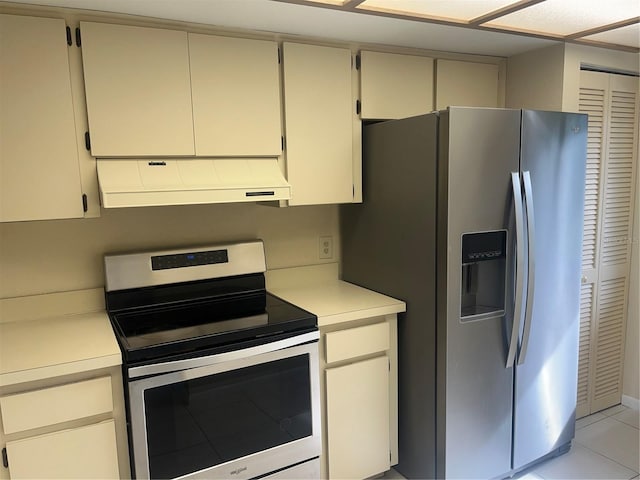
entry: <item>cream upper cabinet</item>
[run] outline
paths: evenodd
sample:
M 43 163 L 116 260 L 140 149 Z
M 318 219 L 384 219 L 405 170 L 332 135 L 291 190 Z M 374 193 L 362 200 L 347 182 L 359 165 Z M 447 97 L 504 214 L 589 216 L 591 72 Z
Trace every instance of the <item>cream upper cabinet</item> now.
M 360 136 L 353 134 L 359 124 L 355 110 L 355 97 L 352 93 L 353 85 L 352 80 L 355 70 L 352 66 L 352 56 L 349 49 L 302 44 L 284 43 L 283 48 L 286 171 L 288 181 L 292 187 L 291 205 L 345 203 L 354 202 L 354 160 L 359 165 L 360 159 L 356 143 Z
M 282 152 L 280 84 L 277 42 L 207 35 L 160 29 L 82 22 L 82 47 L 92 155 L 99 157 L 162 156 L 279 156 Z
M 188 35 L 195 138 L 195 153 L 199 156 L 279 156 L 282 152 L 280 84 L 278 57 L 278 47 L 277 42 L 196 34 Z
M 366 51 L 361 51 L 360 58 L 361 112 L 359 116 L 363 119 L 399 119 L 431 112 L 433 108 L 434 62 L 432 58 L 427 57 Z
M 191 156 L 195 155 L 189 65 L 189 46 L 186 32 L 98 23 L 81 22 L 82 48 L 87 107 L 92 155 L 98 157 L 139 156 Z
M 0 15 L 0 221 L 14 221 L 75 218 L 84 217 L 80 172 L 71 87 L 66 27 L 64 20 L 10 15 Z
M 499 107 L 499 65 L 482 63 L 438 59 L 436 63 L 436 109 L 440 110 L 452 106 L 495 107 Z

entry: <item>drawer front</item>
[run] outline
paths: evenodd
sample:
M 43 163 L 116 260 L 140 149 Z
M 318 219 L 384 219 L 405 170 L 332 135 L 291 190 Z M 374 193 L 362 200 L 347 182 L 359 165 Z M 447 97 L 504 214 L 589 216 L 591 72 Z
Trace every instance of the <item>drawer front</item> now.
M 112 412 L 113 406 L 111 378 L 107 376 L 90 380 L 54 387 L 0 397 L 0 408 L 5 434 L 13 433 L 83 418 L 99 414 Z
M 390 337 L 389 324 L 385 322 L 339 331 L 331 332 L 326 334 L 326 363 L 329 364 L 335 362 L 388 350 L 390 346 Z

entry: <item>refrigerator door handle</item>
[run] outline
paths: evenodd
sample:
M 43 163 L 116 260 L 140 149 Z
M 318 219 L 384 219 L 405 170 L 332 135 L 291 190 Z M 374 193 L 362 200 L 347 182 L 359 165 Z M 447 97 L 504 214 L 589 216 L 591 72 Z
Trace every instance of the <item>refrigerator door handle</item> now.
M 533 199 L 533 194 L 530 173 L 529 171 L 524 171 L 522 177 L 524 188 L 527 223 L 527 235 L 528 265 L 527 288 L 524 325 L 522 341 L 517 363 L 520 365 L 524 363 L 526 356 L 530 336 L 532 312 L 535 283 L 535 246 L 534 242 L 535 234 L 535 227 Z
M 513 194 L 516 229 L 516 268 L 515 291 L 515 297 L 512 329 L 506 363 L 506 368 L 513 366 L 514 361 L 518 344 L 518 340 L 522 318 L 524 269 L 524 222 L 523 205 L 519 172 L 512 172 L 511 175 Z

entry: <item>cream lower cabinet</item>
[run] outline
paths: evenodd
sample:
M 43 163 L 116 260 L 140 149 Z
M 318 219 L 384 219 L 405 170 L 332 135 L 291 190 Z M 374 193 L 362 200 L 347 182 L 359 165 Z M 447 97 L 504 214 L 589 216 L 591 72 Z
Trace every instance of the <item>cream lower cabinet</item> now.
M 324 388 L 323 409 L 326 413 L 323 419 L 324 477 L 334 479 L 364 479 L 384 472 L 397 462 L 397 321 L 395 314 L 356 321 L 321 329 L 321 346 L 323 350 L 322 373 Z
M 23 479 L 88 479 L 92 478 L 113 479 L 127 476 L 126 458 L 120 458 L 119 452 L 126 451 L 126 440 L 118 442 L 118 438 L 126 438 L 123 417 L 118 419 L 116 412 L 123 407 L 118 405 L 121 390 L 117 388 L 115 396 L 110 375 L 100 377 L 2 395 L 0 399 L 0 410 L 2 421 L 3 460 L 6 460 L 0 478 Z
M 7 456 L 10 460 L 10 474 L 12 479 L 34 479 L 38 478 L 83 479 L 95 478 L 106 479 L 119 477 L 115 431 L 115 424 L 112 419 L 99 423 L 28 438 L 7 443 Z

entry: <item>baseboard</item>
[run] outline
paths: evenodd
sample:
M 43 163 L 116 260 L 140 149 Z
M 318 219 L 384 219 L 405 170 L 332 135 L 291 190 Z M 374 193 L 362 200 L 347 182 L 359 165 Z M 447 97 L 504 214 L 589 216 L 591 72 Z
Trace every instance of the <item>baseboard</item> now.
M 626 406 L 635 410 L 640 410 L 640 399 L 625 395 L 622 395 L 622 399 L 621 401 L 622 405 Z

